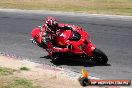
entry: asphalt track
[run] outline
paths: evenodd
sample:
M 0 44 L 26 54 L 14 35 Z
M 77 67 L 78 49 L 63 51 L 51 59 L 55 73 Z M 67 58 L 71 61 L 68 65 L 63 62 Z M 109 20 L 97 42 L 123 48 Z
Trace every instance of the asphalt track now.
M 125 18 L 125 17 L 100 16 L 82 15 L 77 14 L 77 15 L 73 14 L 69 15 L 68 13 L 57 14 L 42 12 L 44 13 L 31 13 L 27 11 L 28 12 L 10 12 L 0 11 L 0 52 L 4 52 L 17 55 L 37 63 L 46 63 L 52 65 L 54 64 L 50 62 L 50 59 L 46 57 L 47 53 L 42 49 L 32 44 L 29 40 L 31 38 L 30 35 L 31 30 L 38 25 L 40 25 L 44 22 L 41 20 L 47 16 L 54 16 L 60 22 L 68 23 L 77 25 L 81 26 L 86 29 L 87 32 L 91 35 L 92 41 L 97 47 L 106 53 L 109 59 L 108 65 L 104 66 L 97 65 L 89 63 L 86 63 L 74 61 L 69 61 L 63 60 L 59 65 L 59 66 L 81 72 L 82 65 L 83 66 L 85 66 L 85 69 L 88 70 L 90 75 L 98 77 L 102 79 L 131 79 L 132 81 L 132 17 Z

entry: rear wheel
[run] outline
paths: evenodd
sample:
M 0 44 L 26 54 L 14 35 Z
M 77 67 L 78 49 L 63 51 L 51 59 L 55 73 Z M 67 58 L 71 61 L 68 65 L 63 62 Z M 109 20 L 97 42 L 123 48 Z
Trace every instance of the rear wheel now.
M 92 55 L 93 53 L 93 61 L 99 64 L 107 64 L 108 60 L 107 56 L 100 50 L 96 48 L 93 52 Z

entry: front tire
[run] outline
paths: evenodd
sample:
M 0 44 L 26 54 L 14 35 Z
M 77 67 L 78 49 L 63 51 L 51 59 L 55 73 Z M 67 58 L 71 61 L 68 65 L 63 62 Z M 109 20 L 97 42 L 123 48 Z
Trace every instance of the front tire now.
M 96 48 L 93 52 L 92 55 L 93 53 L 93 61 L 98 64 L 107 64 L 108 60 L 107 56 L 99 49 Z

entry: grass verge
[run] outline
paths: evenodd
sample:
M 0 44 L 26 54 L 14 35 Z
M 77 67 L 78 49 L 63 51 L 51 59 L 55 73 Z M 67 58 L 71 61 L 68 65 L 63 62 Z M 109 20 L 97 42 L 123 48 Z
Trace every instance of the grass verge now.
M 125 15 L 132 15 L 132 0 L 0 0 L 0 8 L 7 8 L 18 9 L 22 9 L 39 10 L 48 10 L 59 11 L 57 10 L 61 11 L 76 12 L 95 13 L 104 14 L 108 14 Z
M 7 81 L 7 84 L 1 87 L 4 88 L 40 88 L 40 86 L 33 85 L 33 83 L 31 81 L 24 78 L 15 78 L 17 79 L 13 79 L 9 84 Z
M 16 71 L 18 71 L 10 68 L 0 67 L 0 88 L 42 88 L 39 86 L 34 85 L 31 81 L 24 78 L 19 78 L 12 74 Z M 25 71 L 30 70 L 26 67 L 22 67 L 21 70 L 27 70 Z
M 21 67 L 20 70 L 27 71 L 31 70 L 30 69 L 26 67 Z
M 14 71 L 17 71 L 15 70 L 10 68 L 0 67 L 0 76 L 12 75 Z

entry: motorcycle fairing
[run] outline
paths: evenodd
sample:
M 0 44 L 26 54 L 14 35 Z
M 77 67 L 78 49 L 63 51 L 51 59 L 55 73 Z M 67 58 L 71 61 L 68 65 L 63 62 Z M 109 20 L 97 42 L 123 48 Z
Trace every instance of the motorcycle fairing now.
M 40 35 L 41 31 L 40 33 L 40 28 L 34 28 L 31 33 L 32 37 L 33 38 L 38 42 L 40 43 L 41 37 Z

